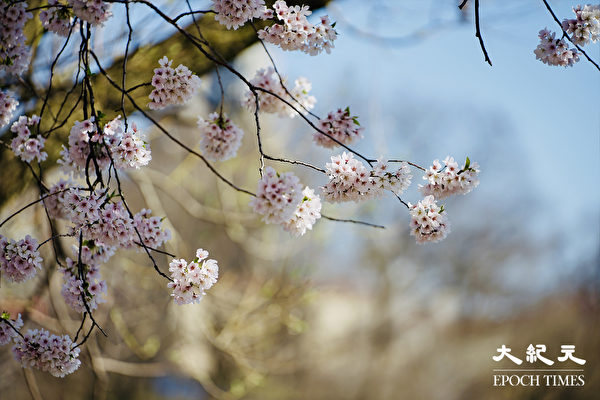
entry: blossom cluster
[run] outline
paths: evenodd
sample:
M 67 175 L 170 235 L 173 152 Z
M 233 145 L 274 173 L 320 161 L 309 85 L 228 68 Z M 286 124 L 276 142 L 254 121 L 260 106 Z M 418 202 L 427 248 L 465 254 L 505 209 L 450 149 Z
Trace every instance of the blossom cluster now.
M 440 163 L 437 159 L 433 161 L 433 165 L 428 168 L 423 178 L 428 183 L 424 185 L 419 185 L 419 189 L 425 196 L 432 195 L 438 200 L 456 194 L 467 194 L 480 184 L 478 176 L 480 171 L 478 163 L 473 163 L 467 158 L 465 163 L 461 168 L 453 157 L 448 156 Z
M 148 165 L 152 158 L 149 145 L 139 131 L 135 123 L 131 123 L 131 129 L 124 131 L 123 126 L 118 118 L 111 122 L 117 121 L 120 127 L 117 131 L 119 140 L 113 140 L 114 144 L 111 149 L 111 153 L 116 167 L 121 169 L 132 168 L 138 169 L 143 166 Z M 108 129 L 105 127 L 105 135 Z
M 58 161 L 67 171 L 71 172 L 76 176 L 82 175 L 86 168 L 91 150 L 99 168 L 103 170 L 109 167 L 112 158 L 116 168 L 122 169 L 129 168 L 137 168 L 148 164 L 151 159 L 151 151 L 148 144 L 143 139 L 135 124 L 131 124 L 130 130 L 125 131 L 122 119 L 118 116 L 106 124 L 100 134 L 98 131 L 94 116 L 81 122 L 77 121 L 71 129 L 68 140 L 68 148 L 64 146 L 61 153 L 62 159 Z
M 450 226 L 447 218 L 447 214 L 443 208 L 439 206 L 433 196 L 430 194 L 416 204 L 408 204 L 411 217 L 411 235 L 415 236 L 416 242 L 420 244 L 427 242 L 437 242 L 443 240 L 450 231 Z
M 85 237 L 101 243 L 108 246 L 125 247 L 130 247 L 135 234 L 133 223 L 122 201 L 110 202 L 99 209 L 99 214 L 97 220 L 81 228 Z
M 65 197 L 68 191 L 67 189 L 71 188 L 73 184 L 72 180 L 68 179 L 69 180 L 60 179 L 57 183 L 50 187 L 47 197 L 44 198 L 44 204 L 48 213 L 49 217 L 54 219 L 61 218 L 66 218 L 67 214 L 66 216 L 64 205 Z
M 0 72 L 5 71 L 10 74 L 19 75 L 28 68 L 30 55 L 30 49 L 26 45 L 26 38 L 23 31 L 26 21 L 32 17 L 31 13 L 27 11 L 28 4 L 24 1 L 14 2 L 1 1 L 0 4 Z
M 93 25 L 101 25 L 112 16 L 112 12 L 110 10 L 111 4 L 100 0 L 67 0 L 68 4 L 72 7 L 74 15 L 82 20 L 88 22 Z
M 83 240 L 80 254 L 81 258 L 83 264 L 88 265 L 98 266 L 106 262 L 115 254 L 116 248 L 104 245 L 100 243 L 95 242 L 92 240 Z M 78 251 L 78 248 L 74 247 L 73 250 L 74 252 Z
M 321 216 L 321 200 L 309 186 L 303 189 L 298 177 L 290 172 L 279 174 L 271 167 L 266 167 L 262 177 L 259 181 L 256 196 L 251 200 L 250 205 L 256 213 L 262 215 L 262 220 L 268 224 L 280 224 L 287 231 L 297 236 L 303 236 Z
M 122 201 L 114 202 L 105 202 L 106 198 L 99 193 L 95 192 L 88 193 L 79 189 L 75 189 L 68 192 L 65 197 L 64 204 L 69 213 L 68 218 L 73 224 L 72 230 L 75 232 L 81 231 L 86 239 L 95 241 L 107 246 L 127 247 L 131 245 L 134 231 L 133 222 L 128 213 Z
M 251 200 L 250 205 L 257 213 L 263 216 L 263 221 L 268 224 L 284 224 L 291 220 L 294 216 L 298 205 L 302 199 L 302 187 L 297 176 L 290 172 L 279 174 L 271 167 L 266 167 L 264 171 L 263 177 L 259 180 L 256 197 Z
M 31 137 L 31 132 L 29 128 L 34 126 L 39 123 L 39 116 L 33 115 L 32 117 L 20 116 L 18 120 L 11 125 L 11 131 L 18 135 L 11 141 L 11 148 L 15 155 L 25 162 L 30 163 L 35 159 L 39 162 L 44 161 L 47 157 L 47 153 L 43 151 L 46 139 L 39 135 L 38 134 L 35 138 Z
M 37 270 L 42 268 L 42 259 L 37 248 L 38 246 L 37 240 L 28 235 L 23 239 L 16 241 L 12 239 L 9 240 L 0 234 L 0 272 L 4 275 L 6 279 L 12 282 L 23 282 L 30 279 L 36 274 Z
M 98 221 L 103 200 L 103 198 L 100 193 L 94 192 L 88 192 L 82 189 L 72 188 L 58 201 L 62 204 L 63 210 L 60 214 L 65 216 L 73 225 L 72 233 L 76 232 L 83 227 L 89 225 Z
M 292 51 L 299 50 L 311 55 L 316 55 L 320 53 L 324 50 L 329 54 L 334 46 L 333 42 L 337 39 L 337 34 L 329 20 L 328 16 L 321 16 L 321 25 L 314 25 L 308 21 L 307 16 L 312 14 L 308 6 L 293 6 L 289 7 L 284 0 L 277 0 L 273 6 L 275 15 L 282 24 L 275 24 L 258 31 L 258 37 L 265 41 L 279 46 L 284 50 Z
M 170 231 L 162 229 L 162 221 L 156 217 L 151 217 L 151 210 L 143 209 L 131 218 L 123 202 L 119 201 L 111 201 L 103 194 L 96 192 L 89 192 L 76 188 L 71 188 L 60 201 L 64 209 L 62 213 L 72 224 L 71 233 L 82 231 L 84 239 L 92 241 L 98 246 L 131 248 L 139 241 L 138 232 L 146 246 L 155 248 L 170 239 Z
M 205 294 L 205 291 L 211 288 L 216 282 L 218 278 L 218 265 L 216 260 L 208 258 L 209 253 L 201 248 L 196 251 L 196 257 L 189 264 L 183 259 L 173 259 L 169 265 L 169 269 L 173 281 L 168 283 L 168 288 L 173 290 L 172 296 L 175 303 L 180 305 L 199 302 Z
M 256 18 L 267 19 L 272 17 L 272 11 L 266 8 L 263 0 L 212 0 L 214 10 L 216 13 L 215 20 L 229 29 L 237 30 L 241 26 L 251 19 Z
M 600 39 L 600 5 L 590 5 L 592 4 L 583 6 L 579 5 L 573 8 L 576 17 L 573 19 L 564 19 L 562 23 L 562 27 L 570 36 L 573 42 L 581 46 L 583 46 L 590 42 L 595 42 Z
M 362 162 L 354 158 L 352 153 L 343 152 L 343 155 L 331 156 L 331 163 L 326 163 L 326 172 L 329 178 L 329 182 L 322 188 L 325 199 L 330 202 L 335 202 L 358 201 L 374 197 L 378 192 L 376 182 L 372 179 L 369 171 Z
M 129 248 L 140 242 L 140 236 L 144 245 L 156 248 L 170 238 L 170 232 L 162 227 L 162 220 L 157 217 L 151 217 L 151 210 L 143 209 L 131 218 L 122 201 L 113 202 L 103 194 L 96 192 L 87 192 L 81 189 L 72 187 L 59 197 L 51 208 L 53 218 L 58 216 L 71 220 L 71 235 L 81 232 L 83 241 L 80 249 L 76 248 L 76 261 L 66 258 L 67 266 L 61 269 L 64 276 L 64 282 L 62 293 L 66 303 L 78 312 L 86 311 L 86 303 L 92 311 L 103 301 L 100 295 L 106 292 L 106 283 L 100 278 L 99 265 L 108 261 L 118 248 Z M 60 181 L 55 187 L 69 187 L 69 181 Z
M 44 28 L 61 36 L 67 37 L 71 28 L 73 22 L 73 18 L 68 7 L 56 0 L 48 0 L 48 5 L 51 6 L 41 11 L 39 17 Z
M 154 88 L 149 97 L 151 101 L 147 106 L 153 110 L 163 109 L 169 105 L 178 105 L 183 104 L 189 100 L 195 93 L 199 87 L 201 82 L 200 78 L 191 71 L 185 66 L 180 64 L 176 69 L 171 68 L 172 61 L 165 56 L 159 60 L 159 68 L 154 69 L 154 75 L 152 78 L 151 83 Z
M 539 33 L 540 42 L 534 52 L 537 59 L 548 65 L 555 66 L 573 66 L 575 62 L 579 61 L 579 56 L 577 50 L 574 48 L 569 49 L 568 44 L 564 39 L 555 39 L 556 34 L 546 29 L 542 29 Z
M 319 129 L 327 134 L 327 136 L 317 131 L 313 135 L 313 140 L 319 145 L 328 148 L 332 148 L 339 145 L 332 138 L 345 145 L 349 145 L 358 139 L 362 137 L 361 133 L 363 129 L 359 124 L 356 116 L 351 116 L 348 106 L 345 110 L 339 109 L 333 112 L 329 112 L 326 118 L 320 119 L 317 125 Z
M 313 226 L 320 217 L 321 205 L 320 197 L 315 194 L 314 190 L 306 186 L 302 192 L 303 197 L 301 201 L 297 204 L 295 212 L 289 220 L 283 224 L 283 228 L 297 237 L 304 235 L 307 230 L 311 230 Z
M 14 112 L 18 106 L 18 102 L 11 91 L 0 91 L 0 129 L 9 124 L 12 118 Z
M 110 164 L 110 160 L 103 143 L 100 139 L 102 137 L 98 133 L 94 117 L 81 122 L 76 121 L 70 131 L 68 141 L 68 147 L 62 146 L 62 150 L 60 153 L 62 157 L 58 162 L 63 165 L 64 170 L 71 172 L 76 176 L 82 175 L 88 164 L 88 157 L 92 150 L 97 165 L 102 170 L 106 169 Z
M 388 189 L 399 196 L 410 185 L 412 177 L 408 164 L 402 162 L 396 171 L 391 171 L 386 160 L 379 159 L 371 171 L 351 153 L 344 152 L 340 155 L 331 157 L 331 162 L 326 164 L 326 172 L 330 181 L 322 187 L 325 199 L 331 203 L 352 201 L 357 202 L 381 196 Z
M 151 210 L 147 209 L 142 209 L 141 211 L 134 215 L 133 222 L 134 227 L 136 228 L 143 240 L 144 245 L 153 248 L 157 248 L 170 239 L 171 235 L 170 230 L 162 228 L 162 221 L 159 217 L 151 216 Z M 135 233 L 133 240 L 135 242 L 139 239 Z
M 79 348 L 74 346 L 71 338 L 67 335 L 60 336 L 52 334 L 46 330 L 42 329 L 36 329 L 27 331 L 23 338 L 17 336 L 13 349 L 13 353 L 16 360 L 25 368 L 32 367 L 47 372 L 56 377 L 63 377 L 72 373 L 79 368 L 81 363 L 78 357 L 80 352 Z
M 293 104 L 297 110 L 304 114 L 315 106 L 316 100 L 314 96 L 308 94 L 313 85 L 305 78 L 299 77 L 295 82 L 295 86 L 287 93 L 285 87 L 281 84 L 286 85 L 286 79 L 282 76 L 281 82 L 275 70 L 271 66 L 266 69 L 259 69 L 254 78 L 249 82 L 253 85 L 271 92 Z M 258 96 L 259 110 L 263 112 L 277 114 L 282 117 L 295 117 L 296 112 L 278 98 L 268 93 L 257 91 Z M 248 90 L 242 104 L 253 112 L 256 110 L 256 100 L 253 92 Z
M 10 316 L 4 313 L 0 319 L 0 345 L 5 345 L 16 339 L 18 337 L 18 333 L 14 329 L 19 330 L 23 325 L 23 321 L 19 313 L 16 320 L 10 320 Z M 2 320 L 8 320 L 12 326 L 5 322 Z
M 106 293 L 106 282 L 100 277 L 99 266 L 95 263 L 91 262 L 84 264 L 82 263 L 80 273 L 78 261 L 67 257 L 65 267 L 59 269 L 63 274 L 64 283 L 61 292 L 66 304 L 76 311 L 80 313 L 87 311 L 86 304 L 90 311 L 95 310 L 98 306 L 98 304 L 106 301 L 101 295 Z M 84 248 L 88 246 L 82 246 L 82 253 Z M 80 279 L 82 275 L 83 279 Z
M 383 159 L 379 159 L 373 168 L 371 174 L 371 178 L 375 183 L 376 187 L 381 191 L 388 190 L 398 195 L 402 194 L 410 185 L 412 177 L 410 169 L 406 162 L 401 162 L 399 166 L 395 171 L 391 171 L 387 162 Z
M 221 115 L 215 112 L 208 115 L 207 121 L 200 116 L 197 123 L 201 133 L 202 137 L 200 142 L 200 146 L 205 157 L 210 160 L 215 161 L 221 161 L 229 159 L 235 156 L 241 144 L 244 132 L 233 123 L 225 114 Z

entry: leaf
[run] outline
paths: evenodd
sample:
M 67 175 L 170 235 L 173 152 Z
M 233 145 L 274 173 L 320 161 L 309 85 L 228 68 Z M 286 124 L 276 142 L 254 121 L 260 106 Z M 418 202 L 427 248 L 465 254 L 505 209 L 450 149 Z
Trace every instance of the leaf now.
M 463 169 L 466 170 L 468 170 L 470 166 L 470 160 L 468 156 L 467 155 L 465 165 Z
M 3 311 L 1 315 L 1 319 L 4 319 L 9 320 L 10 318 L 10 313 L 9 313 L 5 311 Z

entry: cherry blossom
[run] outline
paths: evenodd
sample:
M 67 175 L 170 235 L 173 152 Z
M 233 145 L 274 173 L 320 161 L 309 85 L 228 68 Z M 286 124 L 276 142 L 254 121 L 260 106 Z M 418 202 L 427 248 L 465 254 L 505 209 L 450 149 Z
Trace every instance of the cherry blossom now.
M 82 263 L 86 265 L 97 266 L 107 262 L 110 258 L 114 255 L 117 248 L 113 246 L 107 246 L 96 242 L 92 240 L 83 240 L 81 250 L 81 257 Z M 73 246 L 73 250 L 76 255 L 79 250 L 78 246 Z
M 473 163 L 467 158 L 465 163 L 461 168 L 455 161 L 453 157 L 447 156 L 441 164 L 437 159 L 433 161 L 433 165 L 428 168 L 423 178 L 428 183 L 424 185 L 419 185 L 419 189 L 425 196 L 432 195 L 437 199 L 442 199 L 451 195 L 460 194 L 466 194 L 470 192 L 479 185 L 478 173 L 480 172 L 478 163 Z
M 109 202 L 101 207 L 98 214 L 98 219 L 87 224 L 82 227 L 83 236 L 87 239 L 93 240 L 107 246 L 125 247 L 129 246 L 136 236 L 133 221 L 130 217 L 122 201 Z
M 11 148 L 15 155 L 25 162 L 30 163 L 35 159 L 39 162 L 44 161 L 47 157 L 47 153 L 43 151 L 46 139 L 39 135 L 35 137 L 31 137 L 31 132 L 29 128 L 39 123 L 39 117 L 35 115 L 31 117 L 21 116 L 11 127 L 11 131 L 18 135 L 11 141 Z
M 78 232 L 81 228 L 94 223 L 100 219 L 101 207 L 105 197 L 96 192 L 88 192 L 84 190 L 76 188 L 73 188 L 64 195 L 62 203 L 64 207 L 63 213 L 72 224 L 71 232 L 74 233 Z
M 228 28 L 236 30 L 250 20 L 254 18 L 259 18 L 266 19 L 272 17 L 272 13 L 268 12 L 268 11 L 264 4 L 264 0 L 212 0 L 214 11 L 216 12 L 215 19 L 217 21 Z
M 16 241 L 12 239 L 8 240 L 4 236 L 0 235 L 0 271 L 8 281 L 15 282 L 23 282 L 32 278 L 36 273 L 38 269 L 41 270 L 43 261 L 37 248 L 38 244 L 37 240 L 28 235 L 23 239 Z
M 447 214 L 443 208 L 439 206 L 433 196 L 429 195 L 415 205 L 408 204 L 411 217 L 410 228 L 411 226 L 411 235 L 415 237 L 417 243 L 421 244 L 427 242 L 438 242 L 444 239 L 450 231 L 450 226 L 447 218 Z
M 29 68 L 30 50 L 26 43 L 26 38 L 23 31 L 25 24 L 28 19 L 32 18 L 32 14 L 26 11 L 28 6 L 27 2 L 23 1 L 15 2 L 10 2 L 2 1 L 0 4 L 0 72 L 5 71 L 10 74 L 19 75 Z
M 99 304 L 107 301 L 101 296 L 106 293 L 106 282 L 101 278 L 98 266 L 94 263 L 82 264 L 80 269 L 77 260 L 73 261 L 73 259 L 66 257 L 66 267 L 58 269 L 63 273 L 64 283 L 61 292 L 66 304 L 78 312 L 82 313 L 87 311 L 86 303 L 90 311 L 96 309 Z M 83 248 L 88 246 L 81 246 Z M 84 279 L 81 279 L 82 275 Z M 85 304 L 83 297 L 85 298 Z
M 162 220 L 156 216 L 152 217 L 151 214 L 151 210 L 143 209 L 141 211 L 134 215 L 133 223 L 142 238 L 145 245 L 156 249 L 171 238 L 171 234 L 169 230 L 162 227 Z M 134 242 L 138 242 L 139 238 L 135 232 L 133 234 L 133 241 L 128 245 L 130 246 L 134 245 Z
M 67 0 L 68 4 L 73 7 L 73 13 L 82 20 L 88 22 L 93 25 L 101 25 L 111 17 L 112 13 L 110 10 L 111 4 L 100 0 Z
M 307 230 L 311 230 L 313 226 L 320 217 L 321 219 L 321 202 L 319 196 L 315 194 L 314 190 L 306 186 L 302 192 L 303 198 L 297 205 L 294 214 L 290 220 L 286 221 L 283 225 L 284 230 L 288 231 L 298 237 L 304 235 Z
M 176 69 L 171 68 L 172 61 L 165 56 L 159 60 L 159 68 L 154 69 L 154 75 L 151 82 L 154 88 L 149 97 L 151 101 L 147 106 L 153 110 L 163 109 L 169 105 L 178 105 L 186 103 L 195 93 L 199 87 L 201 82 L 200 78 L 194 74 L 187 67 L 180 64 Z
M 81 231 L 85 240 L 89 242 L 88 247 L 93 250 L 90 256 L 105 258 L 102 262 L 106 261 L 114 252 L 114 247 L 128 248 L 136 246 L 139 242 L 138 231 L 145 245 L 155 249 L 171 238 L 170 231 L 162 227 L 162 220 L 151 216 L 151 210 L 143 209 L 131 218 L 123 202 L 110 200 L 104 195 L 96 191 L 90 192 L 77 188 L 67 191 L 61 203 L 65 209 L 61 212 L 72 222 L 71 231 L 72 235 Z M 82 256 L 86 256 L 84 245 Z
M 542 29 L 539 33 L 540 42 L 534 52 L 537 59 L 548 65 L 555 66 L 561 66 L 565 67 L 569 66 L 573 66 L 575 62 L 579 61 L 579 56 L 577 50 L 574 48 L 568 49 L 568 43 L 563 39 L 555 39 L 555 33 L 551 32 L 546 29 Z
M 196 252 L 196 258 L 188 264 L 185 259 L 173 259 L 169 265 L 169 269 L 173 281 L 168 283 L 168 287 L 173 290 L 172 296 L 175 303 L 180 305 L 200 302 L 206 291 L 210 289 L 217 281 L 219 271 L 217 261 L 213 259 L 208 259 L 209 252 L 199 248 Z
M 590 5 L 592 4 L 583 6 L 579 5 L 573 8 L 576 18 L 572 19 L 564 19 L 562 23 L 563 28 L 570 36 L 574 43 L 583 46 L 590 42 L 597 42 L 600 38 L 600 5 Z
M 371 174 L 361 161 L 356 159 L 352 153 L 343 152 L 341 155 L 331 157 L 331 163 L 326 163 L 326 172 L 329 178 L 329 182 L 322 188 L 325 199 L 329 202 L 343 202 L 352 201 L 357 202 L 372 198 L 383 193 L 377 185 L 375 180 L 371 178 Z
M 351 116 L 349 106 L 345 110 L 339 109 L 333 112 L 328 113 L 327 117 L 319 120 L 318 125 L 319 129 L 339 142 L 346 145 L 350 145 L 358 139 L 362 137 L 362 132 L 363 128 L 359 124 L 356 116 Z M 319 145 L 328 148 L 332 148 L 338 146 L 339 144 L 326 135 L 316 131 L 313 134 L 313 140 Z
M 293 219 L 297 209 L 297 206 L 301 201 L 303 197 L 301 184 L 297 176 L 290 172 L 279 174 L 271 167 L 266 167 L 263 176 L 259 181 L 257 190 L 256 197 L 251 200 L 250 205 L 256 213 L 262 215 L 262 220 L 268 224 L 284 224 Z
M 207 121 L 200 116 L 197 123 L 202 135 L 200 145 L 203 154 L 208 160 L 215 161 L 223 161 L 231 158 L 235 156 L 241 144 L 244 132 L 239 128 L 224 114 L 221 117 L 217 112 L 209 114 Z
M 380 190 L 388 190 L 398 195 L 400 195 L 410 186 L 412 177 L 409 166 L 406 162 L 401 162 L 397 170 L 393 172 L 386 161 L 382 157 L 376 163 L 371 174 L 371 178 Z
M 308 6 L 297 6 L 288 7 L 285 1 L 279 0 L 274 3 L 274 14 L 281 23 L 266 27 L 258 31 L 258 37 L 265 41 L 279 46 L 284 50 L 292 51 L 299 50 L 311 55 L 316 55 L 324 50 L 329 54 L 334 46 L 333 43 L 337 37 L 337 33 L 334 29 L 335 24 L 331 25 L 328 16 L 322 16 L 320 20 L 321 24 L 316 26 L 308 21 L 307 16 L 312 14 Z
M 86 169 L 86 165 L 91 168 L 96 164 L 92 163 L 88 164 L 88 157 L 93 149 L 94 159 L 101 170 L 105 170 L 110 164 L 110 159 L 103 143 L 102 136 L 98 132 L 94 117 L 90 118 L 81 122 L 76 121 L 70 131 L 68 142 L 68 148 L 63 145 L 63 149 L 60 153 L 63 158 L 58 161 L 66 172 L 71 172 L 75 176 L 79 176 L 83 175 Z M 111 138 L 115 136 L 107 136 Z
M 18 337 L 18 333 L 14 329 L 19 330 L 23 325 L 23 321 L 19 312 L 16 320 L 10 320 L 10 315 L 3 313 L 2 318 L 0 318 L 0 345 L 5 345 L 16 339 Z M 7 323 L 2 321 L 7 318 L 12 326 L 12 327 Z
M 25 333 L 24 338 L 18 337 L 12 350 L 15 358 L 25 368 L 32 367 L 47 372 L 56 377 L 63 377 L 72 373 L 79 368 L 81 363 L 78 358 L 80 351 L 79 347 L 74 347 L 71 338 L 67 335 L 60 336 L 52 334 L 48 331 L 44 329 L 36 329 Z
M 14 98 L 14 94 L 10 91 L 4 91 L 0 90 L 0 129 L 9 124 L 12 118 L 14 111 L 18 108 L 19 102 Z
M 142 135 L 138 130 L 136 124 L 132 122 L 130 129 L 122 133 L 119 141 L 115 140 L 113 142 L 114 144 L 111 149 L 112 156 L 116 167 L 121 169 L 130 168 L 134 168 L 138 169 L 143 166 L 148 165 L 152 157 L 149 143 L 145 141 Z
M 40 12 L 39 17 L 44 28 L 61 36 L 67 37 L 73 22 L 73 18 L 69 9 L 66 5 L 62 4 L 57 0 L 48 0 L 48 5 L 53 6 L 45 9 Z
M 64 146 L 61 152 L 62 158 L 59 162 L 67 172 L 71 172 L 75 176 L 80 176 L 85 172 L 86 166 L 93 169 L 95 164 L 89 162 L 90 151 L 93 151 L 95 161 L 101 170 L 106 170 L 110 165 L 112 157 L 116 168 L 122 169 L 129 168 L 139 168 L 148 164 L 151 159 L 151 152 L 149 144 L 145 142 L 135 123 L 131 124 L 130 128 L 126 133 L 122 119 L 118 116 L 104 125 L 102 133 L 98 133 L 97 125 L 94 116 L 82 122 L 76 121 L 70 132 L 68 148 Z
M 67 193 L 66 189 L 73 187 L 73 181 L 70 179 L 67 180 L 61 179 L 58 182 L 49 188 L 48 194 L 52 194 L 48 196 L 44 199 L 45 206 L 48 213 L 51 218 L 66 218 L 67 214 L 64 203 Z M 59 193 L 57 194 L 53 194 L 51 193 Z
M 282 85 L 274 69 L 270 67 L 266 69 L 259 69 L 250 83 L 256 86 L 267 90 L 290 102 L 299 111 L 304 114 L 309 110 L 313 108 L 316 101 L 314 96 L 308 95 L 313 85 L 305 78 L 300 77 L 295 82 L 295 86 L 289 91 L 292 97 L 290 97 Z M 259 105 L 259 110 L 262 112 L 277 114 L 282 117 L 286 117 L 295 118 L 296 112 L 288 106 L 279 99 L 271 94 L 258 91 Z M 254 94 L 248 90 L 242 103 L 246 107 L 251 111 L 254 112 L 256 108 L 256 103 Z M 287 88 L 286 79 L 282 77 L 283 83 Z

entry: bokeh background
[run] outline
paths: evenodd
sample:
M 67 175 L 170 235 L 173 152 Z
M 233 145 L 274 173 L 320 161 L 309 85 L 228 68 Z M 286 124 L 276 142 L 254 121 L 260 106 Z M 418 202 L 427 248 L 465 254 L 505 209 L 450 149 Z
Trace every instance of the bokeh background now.
M 165 218 L 174 239 L 164 248 L 186 259 L 200 246 L 220 261 L 220 281 L 199 305 L 177 306 L 171 303 L 165 282 L 156 275 L 143 253 L 119 252 L 101 271 L 109 286 L 108 300 L 94 314 L 110 336 L 92 335 L 81 354 L 83 368 L 63 380 L 18 367 L 7 346 L 0 351 L 0 399 L 26 399 L 38 392 L 46 399 L 337 399 L 596 398 L 600 392 L 599 278 L 600 73 L 584 59 L 570 69 L 544 66 L 533 54 L 540 28 L 558 29 L 541 1 L 481 1 L 481 25 L 493 67 L 485 64 L 474 32 L 472 7 L 459 12 L 456 1 L 333 0 L 312 15 L 329 14 L 340 34 L 332 54 L 313 57 L 268 47 L 279 69 L 291 81 L 302 75 L 312 81 L 318 115 L 349 105 L 365 128 L 365 138 L 355 146 L 365 154 L 412 160 L 424 166 L 449 154 L 462 161 L 467 156 L 481 165 L 481 184 L 473 193 L 445 201 L 454 231 L 439 245 L 417 245 L 409 235 L 409 213 L 392 197 L 360 204 L 324 205 L 324 213 L 339 218 L 355 218 L 385 225 L 386 230 L 322 220 L 304 238 L 293 238 L 275 226 L 264 226 L 248 206 L 249 198 L 218 182 L 200 161 L 174 145 L 136 113 L 131 116 L 150 135 L 153 158 L 150 167 L 128 175 L 124 188 L 134 211 L 146 206 Z M 561 344 L 576 344 L 576 355 L 585 359 L 585 387 L 493 388 L 493 369 L 514 367 L 509 361 L 492 362 L 497 348 L 506 343 L 522 360 L 530 343 L 547 345 L 549 358 L 559 357 Z M 60 299 L 61 276 L 50 266 L 36 281 L 20 286 L 1 281 L 0 307 L 27 315 L 27 325 L 71 334 L 79 327 L 77 318 Z M 252 114 L 239 106 L 244 87 L 233 75 L 221 70 L 226 90 L 226 111 L 247 132 L 237 158 L 217 164 L 218 170 L 241 186 L 254 190 L 259 169 Z M 261 115 L 266 152 L 323 165 L 333 153 L 310 144 L 310 128 L 301 120 Z M 217 108 L 220 95 L 214 71 L 206 69 L 200 94 L 187 106 L 153 114 L 176 136 L 193 148 L 199 142 L 196 120 Z M 114 6 L 115 17 L 95 37 L 96 48 L 106 62 L 122 56 L 127 30 L 120 7 Z M 162 43 L 174 33 L 140 5 L 131 5 L 135 43 Z M 2 227 L 2 235 L 13 237 L 33 232 L 40 239 L 48 236 L 43 208 L 32 208 Z M 248 78 L 270 62 L 259 43 L 232 53 L 233 64 Z M 31 80 L 43 88 L 50 51 L 62 43 L 46 34 L 39 41 Z M 20 190 L 2 194 L 1 219 L 38 195 L 23 181 Z M 184 46 L 159 47 L 163 53 L 138 65 L 148 70 L 140 79 L 148 82 L 157 59 L 164 54 L 178 62 L 194 51 Z M 282 171 L 293 170 L 307 185 L 324 185 L 324 175 L 283 164 L 270 164 Z M 571 18 L 573 1 L 551 1 L 558 18 Z M 156 1 L 169 16 L 185 11 L 185 2 Z M 420 176 L 415 170 L 412 188 L 402 197 L 416 203 Z M 67 81 L 74 64 L 68 55 L 59 67 Z M 600 46 L 592 44 L 585 49 L 598 62 Z M 46 181 L 58 180 L 60 171 L 49 171 Z M 165 270 L 170 259 L 160 256 L 157 260 Z M 3 165 L 10 156 L 2 149 Z M 580 368 L 567 362 L 560 367 Z M 203 2 L 191 2 L 202 10 Z

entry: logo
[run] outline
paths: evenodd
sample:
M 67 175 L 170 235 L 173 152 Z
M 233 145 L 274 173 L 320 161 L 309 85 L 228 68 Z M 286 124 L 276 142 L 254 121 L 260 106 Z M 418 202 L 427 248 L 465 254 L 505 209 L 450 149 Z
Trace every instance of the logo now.
M 560 347 L 561 355 L 554 359 L 545 355 L 547 348 L 544 344 L 529 345 L 524 352 L 525 361 L 511 353 L 512 349 L 503 344 L 497 350 L 498 354 L 492 356 L 492 360 L 498 363 L 505 359 L 519 367 L 493 369 L 492 385 L 497 387 L 516 386 L 575 387 L 585 386 L 584 366 L 587 360 L 575 356 L 575 344 L 565 344 Z

